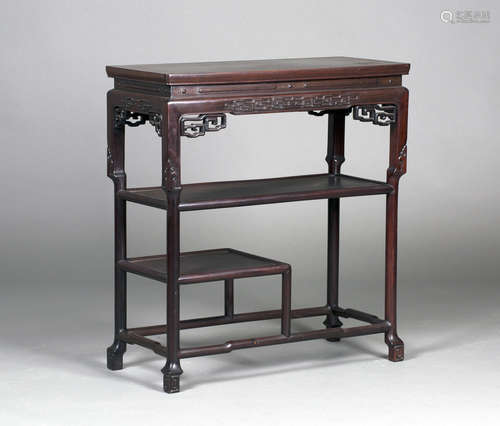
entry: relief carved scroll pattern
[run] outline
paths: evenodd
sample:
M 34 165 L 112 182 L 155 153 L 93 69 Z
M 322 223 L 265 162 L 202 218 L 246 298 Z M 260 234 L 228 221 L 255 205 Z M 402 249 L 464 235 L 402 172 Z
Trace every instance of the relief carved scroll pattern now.
M 123 105 L 115 107 L 114 114 L 114 122 L 115 128 L 120 128 L 126 125 L 132 127 L 136 127 L 149 122 L 154 127 L 157 134 L 161 137 L 162 135 L 161 129 L 162 115 L 152 111 L 153 106 L 145 100 L 128 97 L 124 100 Z
M 405 144 L 402 148 L 398 155 L 397 159 L 397 163 L 396 166 L 391 167 L 387 170 L 388 174 L 388 177 L 394 177 L 398 179 L 403 175 L 406 173 L 407 150 L 407 145 Z
M 306 109 L 318 109 L 330 107 L 347 108 L 351 106 L 354 102 L 358 100 L 358 96 L 354 95 L 314 95 L 310 96 L 278 96 L 259 98 L 241 99 L 229 101 L 224 104 L 224 109 L 233 114 L 243 114 L 254 113 L 273 112 Z
M 173 189 L 174 188 L 178 188 L 179 186 L 179 182 L 177 170 L 174 163 L 171 158 L 168 158 L 167 162 L 167 166 L 164 171 L 163 175 L 163 179 L 165 187 L 169 187 L 168 186 L 169 179 L 172 184 Z
M 108 145 L 107 147 L 107 175 L 111 177 L 112 175 L 113 177 L 114 169 L 114 162 L 112 152 L 110 147 Z

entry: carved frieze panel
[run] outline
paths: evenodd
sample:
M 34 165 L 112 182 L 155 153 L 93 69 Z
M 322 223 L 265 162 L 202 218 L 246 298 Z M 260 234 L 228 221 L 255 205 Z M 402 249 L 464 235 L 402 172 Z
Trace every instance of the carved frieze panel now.
M 301 109 L 319 109 L 327 107 L 349 107 L 358 99 L 358 95 L 311 95 L 309 96 L 278 96 L 258 98 L 241 99 L 229 101 L 224 104 L 224 109 L 234 114 L 239 114 L 265 112 L 282 111 Z

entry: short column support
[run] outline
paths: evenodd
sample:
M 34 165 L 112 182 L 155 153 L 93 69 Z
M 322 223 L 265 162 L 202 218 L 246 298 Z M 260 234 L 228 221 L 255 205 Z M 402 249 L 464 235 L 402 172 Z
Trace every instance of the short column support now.
M 224 314 L 227 319 L 232 319 L 234 314 L 234 279 L 226 279 L 224 282 L 224 304 L 225 302 L 224 309 Z
M 327 305 L 331 308 L 331 312 L 327 316 L 324 323 L 327 328 L 337 328 L 343 325 L 338 316 L 334 314 L 334 309 L 338 307 L 339 301 L 339 243 L 340 221 L 340 201 L 337 197 L 333 199 L 328 199 L 328 219 L 327 280 Z M 337 110 L 328 112 L 328 146 L 326 159 L 329 171 L 333 179 L 340 174 L 342 165 L 345 160 L 344 153 L 345 127 L 345 117 L 351 110 Z M 339 341 L 339 338 L 328 338 L 327 340 L 332 342 Z

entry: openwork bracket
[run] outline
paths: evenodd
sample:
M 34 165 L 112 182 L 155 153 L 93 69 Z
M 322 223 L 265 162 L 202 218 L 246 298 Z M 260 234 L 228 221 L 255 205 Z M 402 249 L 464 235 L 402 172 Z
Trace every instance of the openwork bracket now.
M 180 132 L 181 136 L 185 136 L 190 138 L 194 138 L 205 135 L 206 132 L 218 131 L 222 129 L 226 128 L 226 115 L 223 113 L 216 113 L 212 114 L 186 115 L 181 117 L 180 122 Z
M 385 126 L 392 124 L 396 122 L 397 109 L 398 108 L 394 105 L 373 104 L 375 105 L 361 105 L 353 107 L 353 119 L 358 120 L 364 122 L 371 122 L 376 125 Z
M 149 121 L 150 124 L 154 127 L 157 134 L 161 137 L 162 135 L 161 129 L 162 115 L 157 113 L 149 112 L 150 113 L 135 112 L 129 111 L 123 108 L 119 107 L 115 107 L 114 114 L 114 124 L 115 128 L 120 128 L 126 125 L 132 127 L 137 127 L 144 124 Z

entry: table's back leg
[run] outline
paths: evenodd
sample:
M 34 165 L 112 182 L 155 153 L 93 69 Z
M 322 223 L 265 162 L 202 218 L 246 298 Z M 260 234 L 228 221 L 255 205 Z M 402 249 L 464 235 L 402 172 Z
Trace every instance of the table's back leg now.
M 386 206 L 386 267 L 385 290 L 385 319 L 390 322 L 391 326 L 385 335 L 385 341 L 389 348 L 389 360 L 394 361 L 402 361 L 404 358 L 404 344 L 397 334 L 397 243 L 398 209 L 398 190 L 399 180 L 402 175 L 406 173 L 406 154 L 407 150 L 406 146 L 407 126 L 408 92 L 406 88 L 398 106 L 397 122 L 391 124 L 390 135 L 390 166 L 387 172 L 387 182 L 394 187 L 394 191 L 387 195 Z
M 336 198 L 334 199 L 328 199 L 328 221 L 327 276 L 327 304 L 332 309 L 338 306 L 339 274 L 339 237 L 340 225 L 339 221 L 340 207 L 340 200 Z M 326 160 L 328 164 L 329 173 L 333 175 L 339 175 L 342 163 L 345 161 L 344 152 L 345 124 L 345 117 L 349 110 L 336 110 L 328 112 L 328 144 Z M 341 327 L 343 324 L 336 315 L 330 313 L 324 321 L 324 325 L 329 328 Z M 338 341 L 341 339 L 335 338 L 329 338 L 328 341 Z
M 107 348 L 107 367 L 111 370 L 119 370 L 123 368 L 123 354 L 126 350 L 126 343 L 119 340 L 119 333 L 126 328 L 126 272 L 122 271 L 118 266 L 118 261 L 126 258 L 126 202 L 118 198 L 118 191 L 126 189 L 126 175 L 124 169 L 124 124 L 115 120 L 115 106 L 112 91 L 108 93 L 107 106 L 107 133 L 108 137 L 107 160 L 107 164 L 108 176 L 113 180 L 114 186 L 114 195 L 115 248 L 114 293 L 114 340 L 111 346 Z
M 180 274 L 180 222 L 179 205 L 181 188 L 180 183 L 180 151 L 179 116 L 171 106 L 166 103 L 163 109 L 162 135 L 162 184 L 167 200 L 167 321 L 167 357 L 165 366 L 162 370 L 164 389 L 166 393 L 174 393 L 180 390 L 179 382 L 182 371 L 178 355 L 179 350 L 180 314 L 180 299 L 178 279 Z

